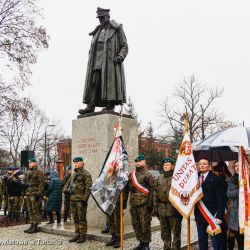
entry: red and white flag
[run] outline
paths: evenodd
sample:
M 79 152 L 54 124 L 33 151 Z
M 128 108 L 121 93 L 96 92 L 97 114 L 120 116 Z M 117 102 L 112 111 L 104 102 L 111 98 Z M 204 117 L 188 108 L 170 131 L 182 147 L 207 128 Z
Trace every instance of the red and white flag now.
M 244 228 L 249 225 L 249 207 L 249 179 L 249 160 L 246 155 L 244 148 L 243 146 L 239 147 L 239 222 L 240 232 L 244 234 Z
M 201 189 L 198 177 L 198 173 L 193 154 L 192 147 L 188 133 L 185 133 L 180 149 L 173 175 L 172 180 L 171 187 L 169 195 L 169 200 L 178 211 L 182 214 L 184 218 L 189 218 L 195 205 L 203 196 L 202 189 Z

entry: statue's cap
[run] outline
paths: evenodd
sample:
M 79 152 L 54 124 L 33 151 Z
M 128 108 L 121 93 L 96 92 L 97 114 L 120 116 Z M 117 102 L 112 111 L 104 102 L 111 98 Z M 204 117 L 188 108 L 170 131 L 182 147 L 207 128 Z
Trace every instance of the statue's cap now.
M 109 15 L 110 9 L 105 9 L 98 7 L 96 12 L 97 14 L 97 18 L 104 16 Z

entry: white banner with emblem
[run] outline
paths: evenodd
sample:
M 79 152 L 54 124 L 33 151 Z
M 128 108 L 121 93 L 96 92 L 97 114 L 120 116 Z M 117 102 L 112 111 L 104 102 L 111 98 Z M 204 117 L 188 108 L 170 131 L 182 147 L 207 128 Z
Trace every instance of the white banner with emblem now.
M 188 133 L 185 133 L 180 149 L 173 175 L 172 180 L 171 187 L 169 195 L 169 199 L 175 208 L 182 214 L 184 218 L 189 218 L 195 205 L 203 196 L 202 190 L 198 178 L 198 173 L 197 169 L 193 155 L 192 147 Z

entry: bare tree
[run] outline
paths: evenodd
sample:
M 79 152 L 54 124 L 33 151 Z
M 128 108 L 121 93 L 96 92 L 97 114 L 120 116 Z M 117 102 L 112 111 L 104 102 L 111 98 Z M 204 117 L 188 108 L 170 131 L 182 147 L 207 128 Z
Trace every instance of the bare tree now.
M 205 138 L 207 130 L 222 123 L 224 119 L 223 114 L 219 112 L 219 111 L 214 104 L 222 95 L 225 89 L 217 87 L 213 89 L 208 89 L 207 85 L 196 80 L 194 76 L 192 76 L 188 79 L 184 78 L 182 83 L 176 88 L 173 94 L 174 99 L 175 103 L 171 105 L 170 99 L 166 98 L 161 104 L 161 111 L 159 112 L 159 116 L 161 120 L 161 125 L 166 125 L 175 133 L 179 133 L 181 127 L 184 127 L 184 119 L 183 114 L 187 112 L 189 119 L 189 128 L 191 141 L 203 138 Z
M 7 110 L 1 125 L 0 130 L 1 142 L 6 145 L 8 145 L 8 150 L 10 153 L 12 160 L 14 164 L 17 164 L 20 154 L 19 150 L 21 146 L 22 142 L 22 137 L 24 132 L 25 124 L 30 121 L 29 120 L 29 112 L 32 108 L 32 104 L 30 100 L 26 98 L 22 98 L 24 99 L 15 100 L 17 101 L 13 102 L 11 106 L 9 106 Z
M 14 164 L 18 164 L 20 157 L 21 150 L 30 150 L 35 151 L 36 157 L 42 161 L 44 160 L 44 155 L 46 151 L 48 162 L 52 155 L 53 160 L 53 164 L 55 162 L 56 152 L 55 147 L 58 141 L 62 138 L 62 133 L 58 122 L 48 129 L 47 128 L 51 123 L 43 111 L 42 111 L 28 99 L 26 99 L 22 102 L 16 103 L 16 105 L 7 110 L 4 117 L 2 125 L 0 128 L 0 135 L 2 142 L 6 147 L 10 153 L 12 160 Z M 47 138 L 47 145 L 45 150 L 45 135 Z M 49 154 L 50 151 L 53 154 Z
M 48 48 L 48 37 L 45 28 L 40 25 L 40 21 L 42 17 L 41 10 L 37 6 L 35 0 L 0 0 L 0 54 L 2 59 L 1 64 L 7 64 L 13 74 L 18 71 L 18 75 L 15 75 L 15 79 L 19 84 L 24 85 L 29 82 L 28 77 L 30 73 L 30 65 L 36 63 L 39 49 L 40 50 Z

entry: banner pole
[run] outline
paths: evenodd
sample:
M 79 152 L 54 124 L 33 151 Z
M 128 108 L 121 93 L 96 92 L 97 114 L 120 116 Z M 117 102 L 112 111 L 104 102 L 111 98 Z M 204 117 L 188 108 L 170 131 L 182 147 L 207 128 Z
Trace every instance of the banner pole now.
M 124 232 L 123 217 L 123 190 L 120 194 L 120 249 L 123 250 L 124 244 L 124 238 L 123 236 Z
M 190 215 L 187 219 L 187 250 L 190 250 L 191 248 L 190 244 L 191 240 L 191 239 L 190 235 L 191 237 L 190 232 Z
M 187 250 L 190 250 L 191 248 L 191 235 L 190 230 L 191 232 L 190 225 L 190 215 L 187 219 Z M 188 117 L 187 109 L 185 106 L 186 110 L 186 113 L 184 114 L 185 120 L 184 125 L 185 123 L 185 132 L 188 133 L 189 128 L 188 124 L 189 126 Z
M 124 232 L 123 215 L 123 191 L 121 191 L 120 196 L 120 249 L 123 250 L 124 246 Z M 123 109 L 123 105 L 121 105 L 121 109 L 120 114 L 118 121 L 118 130 L 120 129 L 122 134 L 122 125 Z

